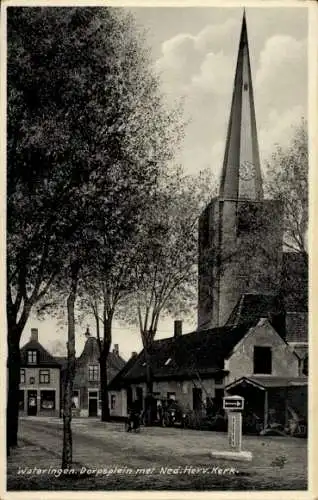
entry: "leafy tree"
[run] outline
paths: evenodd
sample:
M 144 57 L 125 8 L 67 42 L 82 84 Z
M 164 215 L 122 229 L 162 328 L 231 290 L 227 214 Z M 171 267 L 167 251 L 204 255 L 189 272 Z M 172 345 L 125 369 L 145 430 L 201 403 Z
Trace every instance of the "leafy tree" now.
M 137 35 L 133 20 L 119 9 L 101 8 L 20 8 L 8 8 L 8 80 L 7 211 L 7 300 L 9 384 L 7 412 L 8 447 L 17 444 L 19 369 L 20 365 L 19 346 L 22 331 L 31 312 L 39 302 L 44 312 L 47 293 L 60 289 L 68 294 L 69 337 L 68 341 L 69 381 L 72 377 L 74 356 L 74 304 L 85 267 L 95 260 L 102 247 L 109 266 L 124 241 L 133 233 L 142 212 L 145 193 L 151 192 L 161 171 L 173 153 L 175 128 L 176 113 L 164 111 L 157 82 L 150 68 L 148 51 L 144 48 L 142 36 Z M 70 405 L 70 384 L 68 400 Z
M 85 277 L 81 293 L 80 308 L 82 316 L 88 314 L 93 316 L 95 321 L 96 327 L 97 341 L 99 352 L 101 403 L 101 421 L 109 421 L 110 415 L 108 397 L 107 361 L 112 341 L 112 326 L 116 311 L 118 307 L 132 291 L 134 282 L 134 278 L 132 274 L 133 253 L 134 249 L 133 242 L 135 238 L 124 240 L 124 246 L 117 251 L 115 259 L 110 266 L 102 251 Z
M 277 145 L 272 155 L 271 161 L 267 163 L 267 168 L 266 191 L 271 198 L 282 200 L 284 206 L 284 244 L 287 250 L 303 254 L 305 259 L 307 259 L 307 241 L 308 219 L 308 147 L 307 124 L 303 118 L 300 123 L 294 127 L 293 135 L 288 146 L 284 147 Z
M 267 166 L 266 190 L 269 196 L 282 202 L 284 209 L 283 229 L 284 235 L 284 249 L 282 273 L 280 277 L 281 283 L 281 289 L 286 309 L 291 308 L 295 311 L 306 312 L 308 304 L 308 248 L 307 244 L 308 232 L 308 145 L 307 122 L 303 119 L 290 129 L 292 133 L 289 144 L 284 147 L 277 145 Z

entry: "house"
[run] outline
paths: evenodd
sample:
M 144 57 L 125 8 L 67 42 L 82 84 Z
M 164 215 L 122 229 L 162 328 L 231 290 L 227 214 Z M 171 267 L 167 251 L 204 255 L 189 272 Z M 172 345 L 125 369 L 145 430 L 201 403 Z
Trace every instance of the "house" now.
M 271 400 L 265 400 L 266 390 L 262 387 L 286 388 L 292 386 L 306 391 L 307 379 L 299 374 L 299 359 L 292 348 L 277 331 L 268 317 L 264 312 L 244 323 L 238 320 L 237 324 L 206 330 L 197 331 L 182 335 L 179 321 L 175 323 L 175 333 L 173 337 L 155 341 L 149 354 L 153 378 L 153 397 L 158 400 L 176 399 L 184 409 L 203 414 L 209 404 L 216 409 L 222 407 L 222 398 L 227 393 L 240 393 L 246 398 L 248 408 L 252 410 L 264 420 L 268 418 Z M 125 416 L 132 401 L 138 401 L 143 409 L 146 392 L 146 363 L 144 350 L 138 355 L 134 355 L 109 385 L 109 392 L 116 397 L 117 405 L 112 416 Z M 260 389 L 252 394 L 241 385 L 243 377 L 248 386 L 253 385 Z M 306 406 L 302 397 L 302 412 L 306 415 Z M 269 306 L 272 301 L 267 301 Z
M 86 341 L 81 355 L 76 359 L 74 384 L 73 389 L 73 411 L 74 415 L 86 417 L 91 416 L 99 416 L 101 412 L 100 381 L 99 348 L 97 338 L 90 334 L 88 328 L 86 334 Z M 125 364 L 125 360 L 120 356 L 118 344 L 115 344 L 113 350 L 109 353 L 107 361 L 107 379 L 109 383 L 115 377 Z M 65 380 L 67 363 L 67 358 L 59 358 L 59 362 L 62 368 L 62 380 Z M 109 403 L 110 413 L 118 403 L 113 396 L 109 395 Z
M 60 386 L 60 378 L 61 366 L 55 359 L 38 341 L 38 329 L 32 327 L 30 340 L 20 349 L 21 359 L 19 397 L 19 403 L 20 415 L 39 416 L 39 415 L 48 416 L 59 416 L 60 412 L 60 397 L 61 393 Z

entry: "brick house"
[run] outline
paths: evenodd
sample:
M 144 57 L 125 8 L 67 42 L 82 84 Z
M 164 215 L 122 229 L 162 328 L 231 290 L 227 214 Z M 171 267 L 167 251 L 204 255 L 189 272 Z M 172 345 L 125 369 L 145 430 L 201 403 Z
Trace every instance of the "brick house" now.
M 89 330 L 86 331 L 86 341 L 81 355 L 76 359 L 74 384 L 73 391 L 73 409 L 74 415 L 86 417 L 91 416 L 99 416 L 101 412 L 100 383 L 99 349 L 96 337 L 90 335 Z M 124 359 L 120 356 L 118 344 L 115 344 L 113 350 L 109 353 L 107 361 L 107 378 L 109 382 L 113 379 L 126 363 Z M 111 414 L 117 404 L 116 397 L 109 395 L 109 406 Z M 62 380 L 64 380 L 66 373 L 66 358 L 58 358 L 62 368 Z
M 61 366 L 56 360 L 38 341 L 38 330 L 32 327 L 30 340 L 20 349 L 21 357 L 20 379 L 19 394 L 19 401 L 20 415 L 26 415 L 35 416 L 39 415 L 52 416 L 59 416 L 60 412 L 60 379 Z

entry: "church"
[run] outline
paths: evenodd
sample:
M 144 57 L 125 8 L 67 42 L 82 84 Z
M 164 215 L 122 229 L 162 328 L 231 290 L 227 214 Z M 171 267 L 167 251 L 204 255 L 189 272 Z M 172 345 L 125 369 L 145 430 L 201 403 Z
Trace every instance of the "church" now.
M 206 207 L 199 220 L 198 295 L 198 326 L 195 332 L 182 335 L 182 321 L 176 321 L 173 337 L 155 341 L 149 354 L 153 378 L 153 398 L 174 398 L 191 411 L 200 412 L 208 401 L 220 406 L 225 393 L 244 395 L 248 407 L 258 414 L 265 426 L 273 409 L 279 413 L 282 424 L 286 424 L 290 407 L 304 417 L 307 411 L 308 339 L 307 319 L 308 269 L 303 255 L 285 251 L 283 243 L 284 229 L 283 225 L 284 207 L 281 201 L 265 198 L 260 161 L 246 20 L 244 12 L 242 23 L 223 165 L 218 195 Z M 110 384 L 109 389 L 116 401 L 112 416 L 124 416 L 131 402 L 138 399 L 143 407 L 146 388 L 146 371 L 145 352 L 133 357 Z

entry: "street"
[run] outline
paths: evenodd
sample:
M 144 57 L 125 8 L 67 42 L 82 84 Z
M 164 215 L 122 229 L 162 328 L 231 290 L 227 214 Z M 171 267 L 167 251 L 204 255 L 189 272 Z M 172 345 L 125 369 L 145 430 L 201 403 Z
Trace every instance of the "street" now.
M 73 455 L 74 467 L 86 473 L 67 484 L 72 489 L 233 489 L 306 489 L 307 451 L 307 440 L 292 438 L 243 436 L 243 449 L 253 452 L 253 461 L 249 463 L 242 463 L 214 460 L 210 456 L 211 450 L 224 450 L 227 446 L 227 435 L 222 433 L 165 428 L 142 428 L 140 433 L 126 433 L 123 423 L 103 423 L 95 419 L 74 419 L 72 424 L 73 432 Z M 19 433 L 20 439 L 44 453 L 41 459 L 33 452 L 20 456 L 19 462 L 12 457 L 9 461 L 10 473 L 8 483 L 8 489 L 25 489 L 21 473 L 18 483 L 14 477 L 19 467 L 26 468 L 40 467 L 46 469 L 61 466 L 62 436 L 63 422 L 59 419 L 21 418 Z M 33 481 L 33 489 L 67 489 L 60 478 L 38 476 Z

